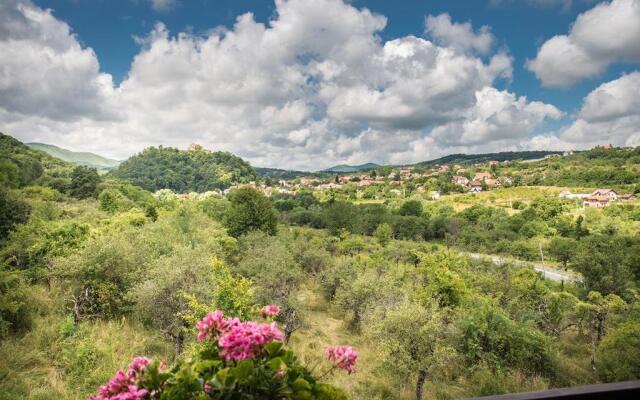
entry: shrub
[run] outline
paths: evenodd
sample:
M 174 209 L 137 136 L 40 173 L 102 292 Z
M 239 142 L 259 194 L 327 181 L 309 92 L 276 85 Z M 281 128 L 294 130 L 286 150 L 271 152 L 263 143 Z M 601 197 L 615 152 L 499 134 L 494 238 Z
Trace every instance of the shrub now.
M 91 400 L 160 398 L 167 399 L 205 398 L 216 399 L 243 398 L 282 399 L 346 399 L 345 393 L 334 387 L 323 383 L 300 363 L 292 351 L 285 348 L 282 342 L 283 334 L 275 323 L 247 321 L 243 322 L 236 318 L 225 318 L 221 311 L 217 310 L 206 315 L 197 325 L 198 339 L 202 344 L 193 356 L 168 368 L 159 362 L 142 357 L 135 357 L 126 371 L 120 370 L 107 384 L 100 387 L 97 396 L 89 396 Z M 324 355 L 331 364 L 323 376 L 339 367 L 351 374 L 354 370 L 358 354 L 350 346 L 328 347 Z M 272 317 L 277 308 L 265 308 L 268 318 Z

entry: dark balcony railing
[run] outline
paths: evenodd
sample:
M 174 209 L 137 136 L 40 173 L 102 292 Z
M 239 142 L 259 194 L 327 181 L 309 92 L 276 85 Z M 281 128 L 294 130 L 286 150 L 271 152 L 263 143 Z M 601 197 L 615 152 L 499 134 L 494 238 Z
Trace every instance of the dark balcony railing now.
M 537 400 L 541 399 L 550 400 L 556 399 L 561 400 L 610 400 L 627 399 L 640 400 L 640 379 L 634 381 L 630 381 L 606 384 L 599 384 L 584 386 L 548 390 L 544 391 L 529 392 L 479 397 L 474 400 Z

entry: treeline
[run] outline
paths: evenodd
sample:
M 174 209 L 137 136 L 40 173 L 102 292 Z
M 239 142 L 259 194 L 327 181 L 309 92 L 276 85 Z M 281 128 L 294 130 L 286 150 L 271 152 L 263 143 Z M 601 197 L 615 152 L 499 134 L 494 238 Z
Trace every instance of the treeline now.
M 111 174 L 116 177 L 123 179 L 152 192 L 162 189 L 170 189 L 178 193 L 195 192 L 203 192 L 218 189 L 222 189 L 238 183 L 246 183 L 256 179 L 255 170 L 246 162 L 240 158 L 228 152 L 214 152 L 198 147 L 185 151 L 174 148 L 160 146 L 147 148 L 138 154 L 121 163 Z
M 529 205 L 514 201 L 513 207 L 522 210 L 511 215 L 503 208 L 475 205 L 456 213 L 450 206 L 442 206 L 432 203 L 425 207 L 421 200 L 408 200 L 395 210 L 383 204 L 364 204 L 358 205 L 345 201 L 330 201 L 320 204 L 309 192 L 295 197 L 276 198 L 273 205 L 281 210 L 281 218 L 288 224 L 327 230 L 337 236 L 346 233 L 374 236 L 384 243 L 393 239 L 426 241 L 434 240 L 472 252 L 509 255 L 521 259 L 534 261 L 539 260 L 541 251 L 563 262 L 564 268 L 571 267 L 584 276 L 586 290 L 596 290 L 606 294 L 613 293 L 628 297 L 640 282 L 640 237 L 618 232 L 619 228 L 609 225 L 592 233 L 586 227 L 582 216 L 575 218 L 566 213 L 575 202 L 552 198 L 538 198 Z M 640 209 L 631 205 L 620 205 L 605 210 L 610 215 L 621 215 L 640 221 Z

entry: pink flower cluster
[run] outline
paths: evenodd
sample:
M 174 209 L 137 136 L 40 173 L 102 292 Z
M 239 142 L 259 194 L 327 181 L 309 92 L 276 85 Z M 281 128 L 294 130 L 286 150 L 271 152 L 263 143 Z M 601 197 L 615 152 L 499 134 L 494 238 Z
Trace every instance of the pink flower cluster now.
M 137 382 L 145 368 L 151 361 L 144 357 L 135 357 L 130 364 L 126 372 L 122 370 L 118 371 L 114 377 L 106 384 L 100 387 L 97 396 L 90 395 L 88 400 L 139 400 L 145 398 L 148 394 L 148 390 L 137 388 Z
M 328 347 L 325 351 L 325 356 L 327 360 L 333 362 L 337 366 L 342 369 L 346 371 L 350 374 L 354 372 L 358 354 L 352 347 L 348 346 L 337 346 L 333 347 Z
M 265 318 L 270 317 L 272 317 L 279 314 L 281 310 L 279 306 L 273 305 L 268 305 L 264 307 L 263 307 L 261 311 L 261 315 Z
M 199 332 L 197 338 L 200 342 L 206 339 L 216 338 L 222 333 L 229 331 L 234 326 L 240 324 L 239 319 L 233 318 L 225 319 L 222 311 L 216 310 L 215 312 L 210 312 L 200 321 L 195 325 Z
M 225 319 L 222 312 L 218 310 L 206 315 L 196 326 L 199 331 L 198 340 L 212 339 L 216 338 L 221 349 L 220 355 L 227 361 L 239 361 L 259 355 L 264 347 L 270 342 L 283 340 L 283 335 L 275 323 L 267 324 L 263 324 L 250 321 L 246 322 L 241 322 L 236 318 Z

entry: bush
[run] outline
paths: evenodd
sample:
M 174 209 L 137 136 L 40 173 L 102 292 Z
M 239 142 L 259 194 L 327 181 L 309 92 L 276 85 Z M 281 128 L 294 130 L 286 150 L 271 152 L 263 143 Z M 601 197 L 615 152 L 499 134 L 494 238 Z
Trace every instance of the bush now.
M 163 399 L 172 400 L 203 398 L 221 399 L 240 398 L 273 399 L 346 399 L 344 393 L 335 387 L 322 383 L 305 367 L 299 362 L 293 352 L 285 348 L 282 343 L 283 335 L 275 323 L 242 322 L 235 318 L 224 318 L 222 312 L 216 311 L 208 314 L 197 324 L 199 340 L 203 342 L 198 351 L 185 361 L 180 361 L 170 368 L 163 367 L 160 362 L 141 357 L 134 358 L 127 371 L 121 371 L 111 379 L 110 383 L 101 387 L 97 396 L 89 399 L 101 400 L 114 399 L 125 393 L 132 399 L 141 399 L 153 392 Z M 334 365 L 325 370 L 329 372 L 340 367 L 351 374 L 355 366 L 357 353 L 349 347 L 327 347 L 325 358 Z M 269 319 L 279 309 L 274 306 L 266 315 Z
M 604 382 L 611 382 L 640 379 L 640 323 L 636 322 L 629 322 L 620 326 L 606 335 L 601 344 L 598 353 L 598 374 Z

